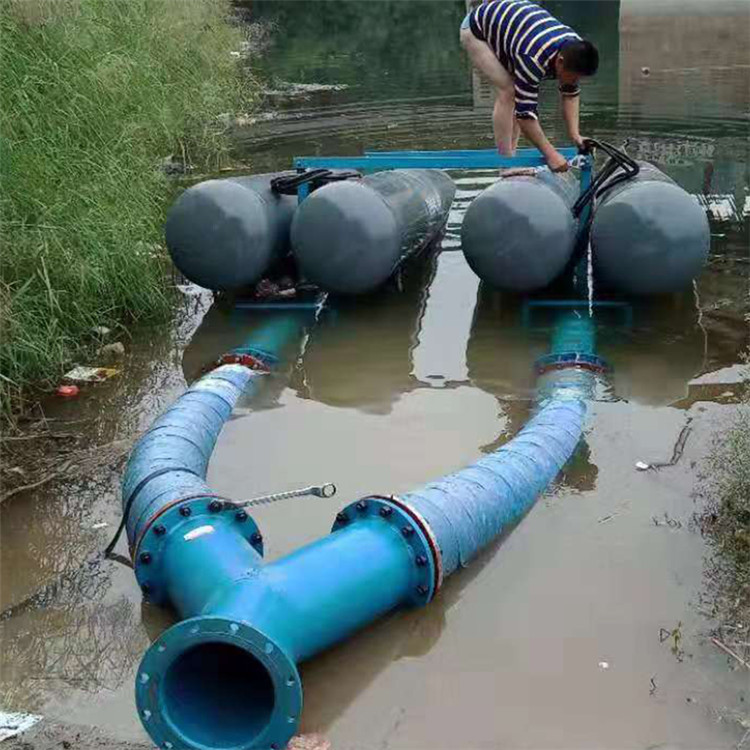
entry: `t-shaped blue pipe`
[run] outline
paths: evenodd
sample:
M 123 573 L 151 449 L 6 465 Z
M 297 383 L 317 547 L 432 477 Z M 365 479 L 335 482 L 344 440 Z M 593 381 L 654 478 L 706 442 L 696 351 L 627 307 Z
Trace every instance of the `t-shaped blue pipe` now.
M 566 318 L 558 332 L 554 366 L 541 362 L 548 381 L 536 415 L 514 440 L 470 467 L 405 496 L 371 496 L 350 505 L 337 515 L 332 534 L 267 565 L 262 562 L 262 536 L 245 510 L 211 492 L 203 480 L 219 430 L 242 392 L 255 388 L 264 371 L 240 365 L 222 365 L 187 391 L 138 443 L 128 465 L 122 488 L 129 538 L 139 582 L 152 601 L 171 604 L 184 620 L 161 635 L 146 653 L 138 673 L 135 696 L 143 724 L 159 747 L 204 750 L 282 749 L 297 729 L 302 707 L 302 690 L 296 665 L 399 606 L 427 604 L 446 576 L 468 561 L 493 538 L 519 520 L 571 456 L 581 436 L 592 372 L 576 363 L 593 356 L 593 326 Z M 256 336 L 262 347 L 249 342 L 242 351 L 266 367 L 279 357 L 288 339 L 301 330 L 299 318 L 275 319 Z M 568 377 L 559 393 L 554 388 L 555 377 L 576 373 L 576 388 Z M 570 345 L 582 346 L 587 352 L 562 351 Z

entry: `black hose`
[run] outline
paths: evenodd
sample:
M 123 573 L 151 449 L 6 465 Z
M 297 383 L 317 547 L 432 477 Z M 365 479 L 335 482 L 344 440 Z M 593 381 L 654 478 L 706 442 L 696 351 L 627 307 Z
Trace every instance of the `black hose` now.
M 306 183 L 310 183 L 310 192 L 328 183 L 352 179 L 361 178 L 361 173 L 355 170 L 333 170 L 325 168 L 300 170 L 295 174 L 285 174 L 271 180 L 271 189 L 275 194 L 290 195 L 296 195 L 300 186 Z
M 609 143 L 592 139 L 587 139 L 581 153 L 585 154 L 590 153 L 593 148 L 599 148 L 606 153 L 609 157 L 603 168 L 599 171 L 590 185 L 579 197 L 572 209 L 574 216 L 579 217 L 587 205 L 622 182 L 632 179 L 639 173 L 640 167 L 636 161 L 622 150 Z M 622 174 L 616 174 L 620 169 Z

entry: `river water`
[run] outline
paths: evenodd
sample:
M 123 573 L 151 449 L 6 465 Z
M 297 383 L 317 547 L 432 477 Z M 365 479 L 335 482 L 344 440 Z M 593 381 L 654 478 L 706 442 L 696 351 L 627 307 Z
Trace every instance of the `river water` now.
M 323 732 L 336 750 L 520 748 L 733 748 L 748 728 L 749 683 L 706 638 L 712 624 L 703 595 L 703 542 L 689 525 L 696 506 L 690 494 L 713 436 L 730 421 L 740 392 L 740 354 L 747 347 L 750 89 L 749 4 L 744 0 L 637 0 L 569 2 L 547 3 L 561 19 L 600 44 L 603 68 L 583 93 L 582 132 L 627 146 L 630 154 L 654 162 L 700 201 L 710 216 L 712 238 L 711 259 L 695 290 L 635 305 L 632 327 L 613 317 L 600 332 L 598 348 L 614 367 L 613 380 L 596 401 L 583 448 L 554 487 L 510 536 L 448 582 L 436 601 L 424 610 L 397 613 L 303 667 L 305 690 L 304 732 Z M 271 558 L 327 533 L 337 508 L 366 493 L 404 491 L 474 460 L 515 433 L 527 417 L 534 383 L 532 365 L 549 340 L 543 319 L 523 328 L 518 304 L 480 286 L 460 254 L 459 227 L 467 203 L 495 177 L 488 173 L 455 174 L 457 195 L 440 253 L 405 272 L 401 289 L 387 288 L 376 299 L 342 307 L 324 316 L 252 409 L 241 407 L 222 433 L 208 477 L 220 494 L 242 498 L 328 480 L 338 484 L 336 499 L 295 499 L 257 510 Z M 142 603 L 131 570 L 98 556 L 119 517 L 118 483 L 129 442 L 215 358 L 236 344 L 258 323 L 258 315 L 211 308 L 205 296 L 188 297 L 173 329 L 136 331 L 121 377 L 86 393 L 78 402 L 46 404 L 46 413 L 79 441 L 79 475 L 19 496 L 0 507 L 0 602 L 3 608 L 0 706 L 97 726 L 125 739 L 144 739 L 132 702 L 134 669 L 149 642 L 170 620 L 169 615 Z M 457 42 L 463 2 L 255 2 L 252 19 L 271 29 L 270 44 L 249 66 L 266 84 L 259 114 L 236 134 L 237 152 L 258 172 L 287 168 L 295 155 L 360 153 L 364 148 L 490 148 L 491 92 L 470 71 Z M 667 461 L 685 424 L 693 428 L 677 465 L 656 471 L 636 472 L 635 463 Z M 552 90 L 543 95 L 542 120 L 553 140 L 564 140 Z

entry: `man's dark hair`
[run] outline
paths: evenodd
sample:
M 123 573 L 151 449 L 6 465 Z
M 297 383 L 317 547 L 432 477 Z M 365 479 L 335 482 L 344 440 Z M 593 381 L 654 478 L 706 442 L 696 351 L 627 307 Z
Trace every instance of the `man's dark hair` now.
M 589 41 L 585 40 L 576 40 L 566 43 L 562 48 L 562 52 L 565 69 L 571 72 L 584 76 L 590 76 L 595 74 L 598 68 L 599 62 L 599 54 L 595 45 Z

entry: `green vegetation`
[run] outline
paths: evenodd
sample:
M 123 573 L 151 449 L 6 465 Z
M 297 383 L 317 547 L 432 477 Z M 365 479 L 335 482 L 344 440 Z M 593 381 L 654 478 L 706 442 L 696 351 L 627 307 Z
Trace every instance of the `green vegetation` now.
M 3 248 L 0 275 L 0 399 L 5 417 L 19 405 L 19 398 L 29 383 L 54 383 L 65 367 L 85 352 L 91 327 L 166 318 L 172 305 L 161 242 L 164 213 L 171 192 L 161 164 L 168 155 L 205 169 L 216 168 L 227 156 L 227 144 L 221 114 L 249 108 L 253 94 L 239 70 L 235 53 L 244 38 L 241 26 L 229 23 L 230 0 L 0 0 L 0 34 L 2 73 L 0 96 L 0 204 Z
M 707 562 L 707 577 L 708 593 L 714 616 L 721 622 L 741 627 L 740 633 L 746 636 L 750 623 L 750 385 L 749 381 L 745 401 L 738 411 L 732 423 L 722 432 L 706 462 L 698 495 L 705 503 L 699 515 L 700 529 L 709 542 L 712 552 Z

